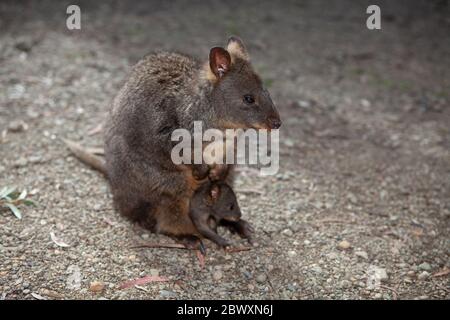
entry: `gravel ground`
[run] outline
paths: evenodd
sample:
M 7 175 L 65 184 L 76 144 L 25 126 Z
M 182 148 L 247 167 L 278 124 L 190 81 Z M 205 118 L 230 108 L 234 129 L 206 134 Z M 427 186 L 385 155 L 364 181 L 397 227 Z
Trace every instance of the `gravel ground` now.
M 217 1 L 208 2 L 162 1 L 127 4 L 123 2 L 79 2 L 82 12 L 82 31 L 68 31 L 65 27 L 65 1 L 0 2 L 0 132 L 0 186 L 15 185 L 30 192 L 38 207 L 22 207 L 23 219 L 19 220 L 6 210 L 0 211 L 0 299 L 179 299 L 184 298 L 245 299 L 449 299 L 450 237 L 450 95 L 450 11 L 445 2 L 379 1 L 382 12 L 382 30 L 372 32 L 365 28 L 366 1 L 287 1 L 281 6 L 272 1 L 229 2 Z M 104 120 L 108 107 L 131 66 L 145 53 L 158 49 L 171 49 L 206 57 L 210 46 L 223 45 L 230 34 L 238 34 L 245 40 L 257 70 L 261 73 L 282 116 L 280 170 L 276 176 L 260 177 L 254 169 L 242 169 L 235 185 L 244 217 L 256 227 L 255 246 L 251 251 L 226 253 L 207 241 L 209 252 L 203 270 L 194 252 L 174 249 L 132 249 L 141 242 L 172 242 L 168 237 L 153 235 L 126 221 L 115 212 L 105 179 L 73 158 L 59 138 L 69 138 L 90 146 L 101 146 L 102 134 L 88 133 Z M 167 277 L 169 281 L 119 289 L 122 282 L 148 275 Z M 223 231 L 238 247 L 246 243 Z M 68 247 L 58 246 L 50 237 L 51 232 Z

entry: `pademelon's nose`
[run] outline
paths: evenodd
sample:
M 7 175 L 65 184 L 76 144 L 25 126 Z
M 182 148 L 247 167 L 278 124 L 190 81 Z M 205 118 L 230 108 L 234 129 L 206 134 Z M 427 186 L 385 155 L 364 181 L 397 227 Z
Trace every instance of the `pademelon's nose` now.
M 268 123 L 271 129 L 276 129 L 280 128 L 282 123 L 280 119 L 277 117 L 269 117 L 268 119 Z

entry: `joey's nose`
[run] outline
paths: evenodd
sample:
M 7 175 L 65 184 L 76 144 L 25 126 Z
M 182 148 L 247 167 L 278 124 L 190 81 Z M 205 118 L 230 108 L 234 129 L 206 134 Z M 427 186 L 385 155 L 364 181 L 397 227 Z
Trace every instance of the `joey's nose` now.
M 281 120 L 277 117 L 269 117 L 268 120 L 269 125 L 271 129 L 276 129 L 280 128 L 281 124 L 282 124 Z

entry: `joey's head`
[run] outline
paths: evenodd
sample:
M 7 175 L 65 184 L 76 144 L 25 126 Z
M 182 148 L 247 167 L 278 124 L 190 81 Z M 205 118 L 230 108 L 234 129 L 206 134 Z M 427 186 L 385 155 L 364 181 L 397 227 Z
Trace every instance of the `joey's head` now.
M 217 116 L 217 124 L 219 129 L 245 129 L 249 128 L 262 129 L 277 129 L 281 126 L 281 122 L 279 114 L 271 99 L 268 91 L 264 88 L 263 83 L 260 78 L 254 71 L 251 65 L 248 53 L 241 39 L 235 37 L 231 37 L 228 42 L 227 48 L 215 47 L 210 50 L 207 78 L 213 83 L 212 97 L 211 102 Z
M 211 200 L 212 204 L 212 209 L 214 213 L 215 218 L 219 220 L 223 219 L 229 221 L 238 221 L 241 217 L 241 212 L 237 200 L 235 193 L 229 185 L 223 182 L 215 182 L 211 184 L 210 193 Z

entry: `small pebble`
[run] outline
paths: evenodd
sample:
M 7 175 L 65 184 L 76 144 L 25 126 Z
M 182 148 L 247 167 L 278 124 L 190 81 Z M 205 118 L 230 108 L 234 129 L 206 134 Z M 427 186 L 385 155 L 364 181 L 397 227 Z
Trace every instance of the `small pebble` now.
M 15 161 L 14 164 L 15 167 L 22 167 L 26 166 L 28 162 L 26 158 L 22 157 L 21 157 Z
M 160 292 L 160 296 L 166 298 L 176 298 L 177 296 L 177 294 L 175 292 L 167 290 L 161 290 Z
M 216 281 L 220 280 L 221 278 L 222 280 L 223 275 L 221 271 L 219 270 L 218 270 L 214 272 L 213 275 L 213 279 Z
M 341 241 L 338 245 L 338 248 L 342 250 L 346 250 L 350 248 L 351 247 L 350 243 L 346 240 Z
M 362 258 L 366 260 L 368 259 L 368 255 L 367 252 L 363 251 L 357 251 L 356 250 L 355 255 Z
M 267 278 L 266 274 L 262 273 L 258 275 L 257 274 L 256 281 L 259 283 L 265 283 L 267 279 Z
M 151 276 L 155 276 L 155 277 L 159 276 L 159 270 L 157 269 L 150 269 L 150 274 Z
M 288 256 L 291 257 L 295 257 L 296 255 L 296 251 L 292 250 L 288 251 Z
M 372 276 L 381 281 L 385 281 L 389 279 L 387 272 L 385 268 L 378 267 L 376 266 L 372 266 L 370 270 L 370 276 Z
M 369 100 L 365 99 L 361 99 L 360 104 L 361 102 L 362 107 L 367 108 L 369 108 L 371 106 L 371 102 Z
M 310 101 L 304 100 L 301 100 L 297 101 L 298 106 L 302 108 L 309 108 L 311 105 Z
M 98 293 L 99 292 L 103 291 L 104 287 L 105 287 L 104 283 L 103 283 L 99 281 L 94 281 L 90 283 L 90 291 Z
M 28 127 L 26 123 L 22 121 L 12 121 L 8 126 L 8 131 L 16 133 L 21 132 L 25 130 L 27 130 Z
M 321 274 L 323 270 L 322 269 L 320 266 L 314 266 L 312 267 L 311 268 L 311 269 L 314 273 L 319 274 Z
M 421 280 L 425 280 L 429 278 L 430 274 L 429 272 L 425 271 L 424 271 L 418 275 L 418 279 Z
M 422 270 L 426 271 L 430 271 L 431 269 L 431 265 L 429 263 L 425 262 L 421 264 L 420 263 L 419 268 Z

